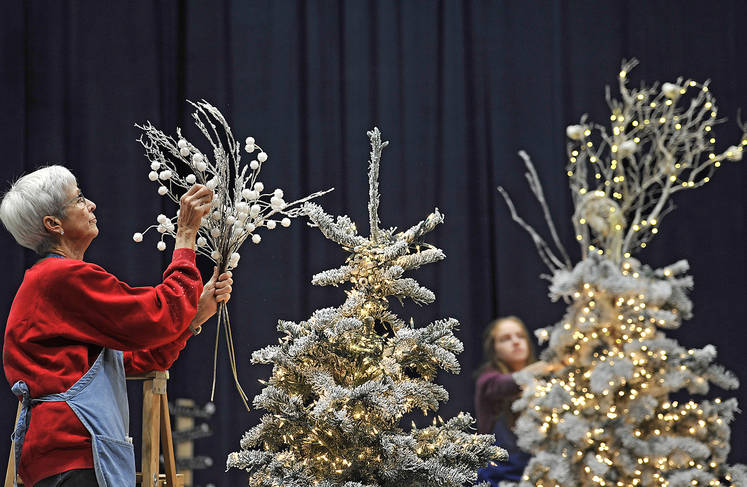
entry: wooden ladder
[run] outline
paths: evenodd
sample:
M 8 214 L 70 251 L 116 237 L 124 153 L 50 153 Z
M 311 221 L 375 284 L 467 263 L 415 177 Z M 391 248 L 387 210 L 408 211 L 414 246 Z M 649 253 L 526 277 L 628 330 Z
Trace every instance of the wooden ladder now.
M 153 371 L 141 376 L 129 376 L 127 380 L 143 380 L 142 452 L 141 473 L 137 473 L 137 485 L 144 487 L 184 487 L 184 475 L 176 473 L 176 468 L 166 388 L 166 384 L 169 377 L 168 371 Z M 11 443 L 10 452 L 4 487 L 13 487 L 14 458 L 14 443 Z M 165 473 L 161 474 L 159 470 L 159 455 L 163 452 L 165 469 Z M 19 402 L 14 428 L 21 410 L 21 403 Z M 18 481 L 19 486 L 23 484 L 19 476 Z M 145 483 L 142 479 L 149 479 Z

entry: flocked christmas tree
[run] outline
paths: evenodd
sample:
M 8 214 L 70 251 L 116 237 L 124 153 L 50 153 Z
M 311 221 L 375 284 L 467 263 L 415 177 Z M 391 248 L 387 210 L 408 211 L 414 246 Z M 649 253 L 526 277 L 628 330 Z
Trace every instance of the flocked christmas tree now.
M 389 298 L 408 298 L 422 305 L 434 302 L 435 295 L 412 278 L 402 277 L 404 272 L 445 258 L 443 252 L 421 239 L 444 219 L 437 209 L 424 220 L 404 232 L 380 228 L 378 180 L 381 151 L 388 143 L 382 142 L 378 129 L 368 132 L 372 147 L 369 169 L 369 197 L 370 237 L 361 236 L 348 216 L 330 217 L 317 204 L 307 203 L 303 210 L 327 238 L 339 244 L 350 254 L 344 266 L 315 275 L 312 282 L 317 285 L 350 285 L 344 305 L 315 311 L 309 319 L 299 323 L 280 321 L 277 330 L 283 335 L 278 344 L 253 353 L 253 364 L 273 364 L 272 376 L 254 400 L 254 406 L 268 411 L 259 424 L 246 433 L 241 442 L 241 451 L 229 455 L 227 467 L 247 470 L 250 486 L 282 486 L 287 487 L 460 486 L 475 479 L 478 467 L 505 457 L 505 451 L 493 445 L 493 436 L 468 433 L 474 420 L 464 412 L 446 422 L 434 419 L 432 426 L 405 431 L 400 425 L 404 415 L 415 409 L 436 412 L 440 402 L 448 400 L 447 390 L 432 381 L 440 369 L 457 374 L 460 368 L 456 355 L 464 348 L 453 332 L 459 322 L 452 318 L 439 320 L 421 328 L 407 323 L 389 310 Z
M 611 133 L 603 126 L 583 120 L 567 129 L 569 162 L 567 168 L 574 207 L 573 224 L 583 257 L 574 267 L 559 240 L 536 173 L 527 155 L 522 152 L 531 189 L 542 205 L 556 251 L 531 227 L 518 216 L 511 201 L 501 187 L 514 219 L 530 233 L 551 272 L 550 297 L 570 303 L 564 318 L 555 325 L 538 331 L 539 339 L 550 343 L 541 357 L 556 369 L 548 375 L 518 377 L 526 388 L 513 409 L 522 412 L 515 425 L 520 446 L 533 454 L 520 486 L 747 486 L 747 467 L 726 465 L 730 433 L 729 424 L 738 410 L 736 399 L 672 401 L 671 394 L 684 389 L 689 395 L 707 394 L 711 383 L 728 390 L 739 386 L 736 377 L 715 363 L 716 348 L 687 349 L 661 331 L 678 327 L 692 315 L 692 304 L 687 294 L 694 284 L 685 260 L 655 270 L 632 257 L 658 230 L 662 217 L 672 209 L 670 197 L 677 191 L 703 186 L 724 160 L 740 161 L 747 139 L 743 132 L 741 143 L 717 154 L 712 127 L 717 123 L 717 108 L 707 84 L 680 78 L 675 82 L 629 89 L 626 83 L 634 62 L 624 63 L 619 76 L 620 101 L 606 94 L 611 111 Z

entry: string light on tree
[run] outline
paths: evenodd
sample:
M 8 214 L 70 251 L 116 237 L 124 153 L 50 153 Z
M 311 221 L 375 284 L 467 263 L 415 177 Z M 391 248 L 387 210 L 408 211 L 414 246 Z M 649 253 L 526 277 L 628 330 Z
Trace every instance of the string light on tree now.
M 515 220 L 530 233 L 545 264 L 552 270 L 550 292 L 553 300 L 564 299 L 570 304 L 561 322 L 538 331 L 539 340 L 549 345 L 541 357 L 556 367 L 552 374 L 533 377 L 519 374 L 516 380 L 525 385 L 524 394 L 512 407 L 521 413 L 515 426 L 520 446 L 533 454 L 519 486 L 651 486 L 666 487 L 747 485 L 747 466 L 725 464 L 729 449 L 730 423 L 738 410 L 736 399 L 671 402 L 669 394 L 683 389 L 692 394 L 707 394 L 711 383 L 728 390 L 739 386 L 735 376 L 715 363 L 716 348 L 686 349 L 662 331 L 677 328 L 693 314 L 688 292 L 693 286 L 686 260 L 655 270 L 631 256 L 659 232 L 660 221 L 672 208 L 672 193 L 705 185 L 722 161 L 740 160 L 747 137 L 744 125 L 741 143 L 717 154 L 711 128 L 716 114 L 715 101 L 707 85 L 684 79 L 629 91 L 626 84 L 635 60 L 623 64 L 619 75 L 620 101 L 607 96 L 612 130 L 585 120 L 568 128 L 569 179 L 575 211 L 571 219 L 583 258 L 574 266 L 560 241 L 536 172 L 527 154 L 522 153 L 531 190 L 541 204 L 555 249 L 518 215 L 507 193 L 499 187 Z
M 317 310 L 306 322 L 279 321 L 278 330 L 282 336 L 277 344 L 253 353 L 252 363 L 273 365 L 273 373 L 254 402 L 255 407 L 268 411 L 259 424 L 243 435 L 240 451 L 228 455 L 228 467 L 247 470 L 250 486 L 391 487 L 426 485 L 460 487 L 475 480 L 478 468 L 494 460 L 506 459 L 506 451 L 493 445 L 494 435 L 474 435 L 468 431 L 474 420 L 464 412 L 447 421 L 435 416 L 431 425 L 421 429 L 413 423 L 409 432 L 400 427 L 403 416 L 412 411 L 435 412 L 448 395 L 443 387 L 433 382 L 439 370 L 456 373 L 461 369 L 455 356 L 464 348 L 453 332 L 459 322 L 449 317 L 418 328 L 389 311 L 389 298 L 410 299 L 422 305 L 434 302 L 435 295 L 412 278 L 402 277 L 406 271 L 444 259 L 443 251 L 423 241 L 423 237 L 444 220 L 437 209 L 422 221 L 403 232 L 381 228 L 378 215 L 379 199 L 378 180 L 381 153 L 386 144 L 376 128 L 367 133 L 371 142 L 369 169 L 369 238 L 358 234 L 356 226 L 347 216 L 332 217 L 316 204 L 306 203 L 303 208 L 314 226 L 350 254 L 343 266 L 314 275 L 312 282 L 317 285 L 346 285 L 347 300 L 339 307 Z

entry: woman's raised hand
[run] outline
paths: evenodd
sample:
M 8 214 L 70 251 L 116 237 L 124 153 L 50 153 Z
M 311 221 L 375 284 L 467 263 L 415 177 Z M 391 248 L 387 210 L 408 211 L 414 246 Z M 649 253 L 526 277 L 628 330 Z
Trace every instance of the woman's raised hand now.
M 202 219 L 210 210 L 212 200 L 214 195 L 212 191 L 205 186 L 200 184 L 194 184 L 180 199 L 180 211 L 178 219 L 178 228 L 196 231 L 198 230 Z
M 177 231 L 175 248 L 195 248 L 195 240 L 203 217 L 208 214 L 211 208 L 211 203 L 214 196 L 213 191 L 200 184 L 194 184 L 180 199 L 180 209 L 177 224 Z

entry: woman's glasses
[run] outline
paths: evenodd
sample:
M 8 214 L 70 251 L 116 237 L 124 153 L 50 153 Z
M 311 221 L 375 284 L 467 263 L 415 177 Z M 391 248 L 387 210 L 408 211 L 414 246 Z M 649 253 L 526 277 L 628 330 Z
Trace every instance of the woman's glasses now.
M 83 208 L 86 206 L 87 200 L 83 193 L 79 191 L 78 195 L 68 201 L 65 205 L 65 207 L 72 204 L 81 208 Z

